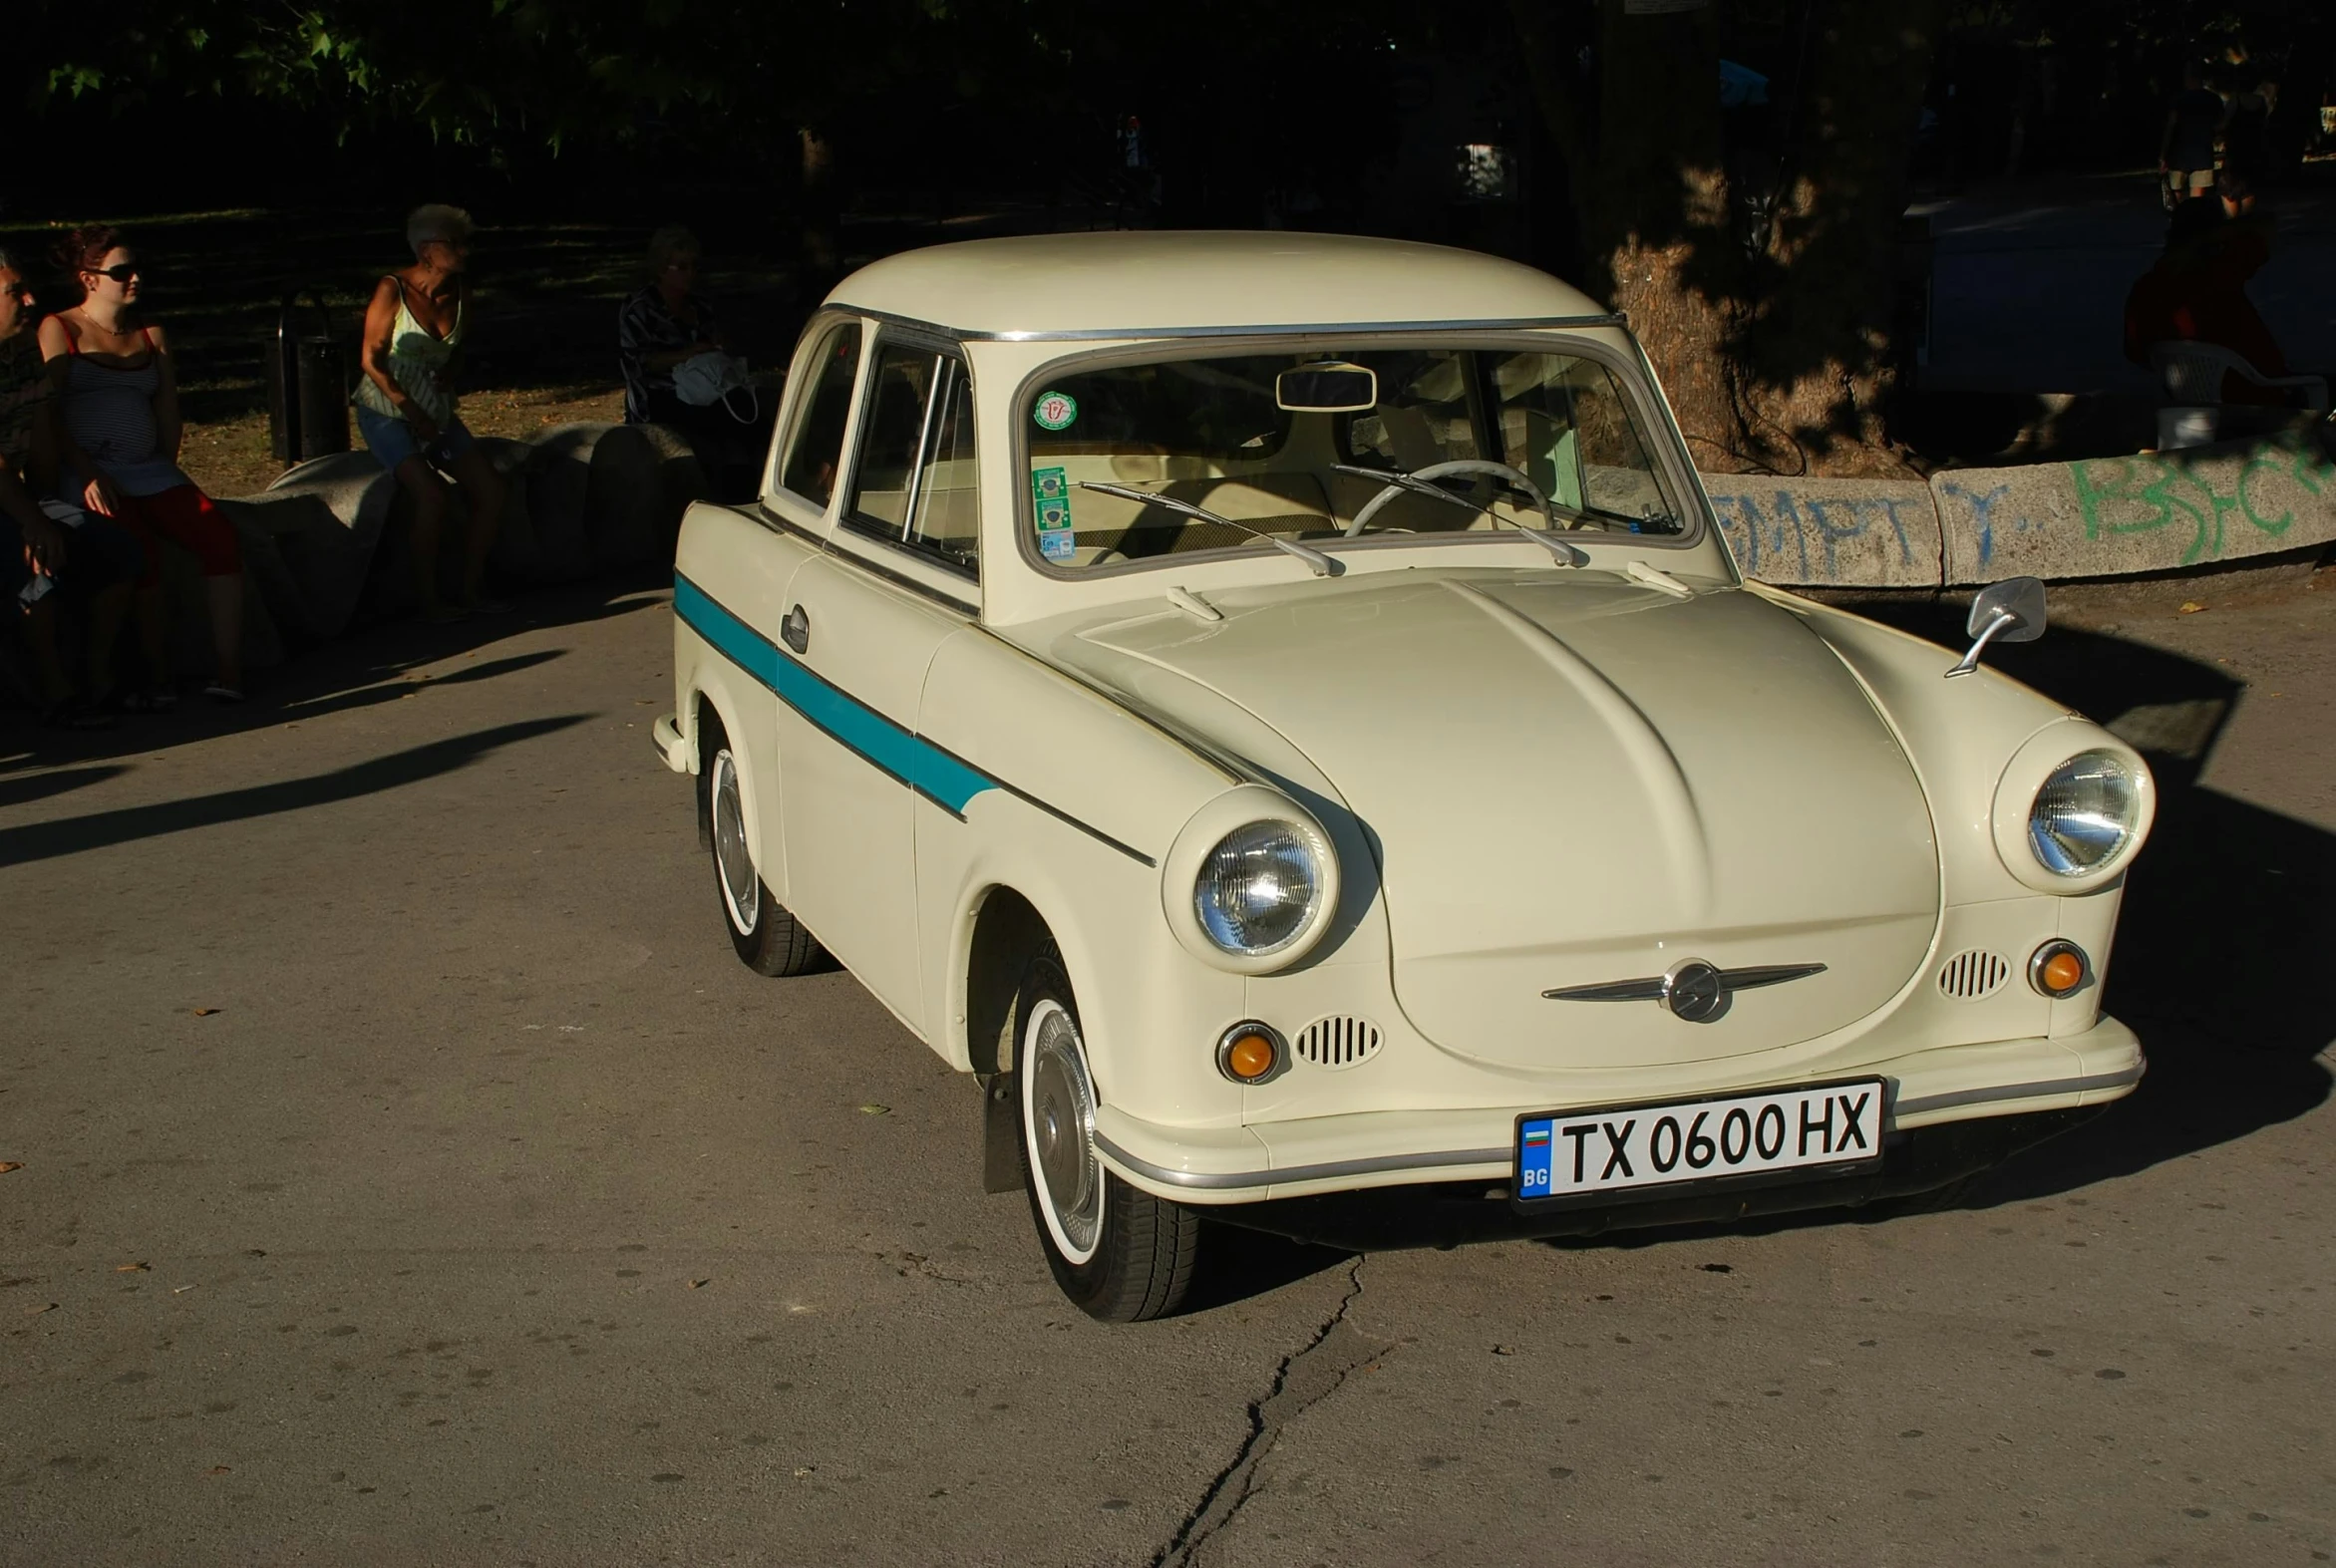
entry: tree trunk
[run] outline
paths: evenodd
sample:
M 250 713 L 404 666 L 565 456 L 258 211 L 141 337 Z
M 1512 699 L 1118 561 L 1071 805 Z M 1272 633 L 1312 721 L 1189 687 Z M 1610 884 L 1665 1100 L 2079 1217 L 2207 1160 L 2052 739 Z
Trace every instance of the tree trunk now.
M 1700 467 L 1716 471 L 1905 472 L 1882 427 L 1881 410 L 1894 381 L 1889 333 L 1895 285 L 1894 246 L 1904 199 L 1904 169 L 1935 39 L 1939 0 L 1809 0 L 1811 60 L 1793 98 L 1774 111 L 1787 128 L 1777 190 L 1732 188 L 1719 109 L 1719 29 L 1716 9 L 1631 15 L 1619 0 L 1601 0 L 1594 99 L 1566 70 L 1550 0 L 1509 0 L 1538 103 L 1566 161 L 1590 286 L 1624 311 L 1660 375 Z M 1776 198 L 1765 245 L 1749 246 L 1730 214 L 1755 194 Z M 1736 159 L 1739 181 L 1759 170 L 1758 159 Z

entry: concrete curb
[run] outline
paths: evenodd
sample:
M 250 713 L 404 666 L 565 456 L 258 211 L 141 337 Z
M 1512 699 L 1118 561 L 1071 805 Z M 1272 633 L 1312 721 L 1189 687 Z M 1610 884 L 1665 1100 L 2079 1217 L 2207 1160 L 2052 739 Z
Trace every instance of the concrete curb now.
M 2165 571 L 2336 543 L 2336 465 L 2309 429 L 2267 439 L 2180 452 L 1942 472 L 1925 481 L 1703 474 L 1721 529 L 1746 575 L 1782 586 L 1918 589 L 1964 586 L 2021 574 L 2068 580 Z M 235 523 L 246 555 L 246 664 L 262 668 L 281 662 L 293 646 L 337 637 L 357 622 L 411 607 L 410 505 L 394 478 L 364 452 L 319 459 L 289 470 L 259 495 L 220 501 Z M 704 492 L 704 472 L 685 444 L 664 429 L 581 423 L 482 443 L 511 490 L 492 564 L 502 578 L 527 584 L 569 582 L 651 560 L 670 543 L 687 502 Z M 190 557 L 168 565 L 175 655 L 189 671 L 209 666 L 204 600 Z M 448 522 L 457 537 L 465 519 L 458 497 Z M 461 552 L 443 551 L 451 571 Z
M 1908 588 L 1961 586 L 2021 575 L 2067 580 L 2179 570 L 2336 542 L 2336 466 L 2314 432 L 2299 429 L 2273 438 L 2180 451 L 1999 469 L 1946 470 L 1921 482 L 1703 474 L 1724 534 L 1746 575 L 1783 586 Z

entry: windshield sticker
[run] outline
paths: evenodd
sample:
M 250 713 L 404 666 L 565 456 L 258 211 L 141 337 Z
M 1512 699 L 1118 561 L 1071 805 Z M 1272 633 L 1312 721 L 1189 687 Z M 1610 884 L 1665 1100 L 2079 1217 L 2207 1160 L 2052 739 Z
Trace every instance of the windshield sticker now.
M 1075 558 L 1075 541 L 1066 469 L 1059 467 L 1036 469 L 1031 474 L 1042 555 L 1049 561 L 1068 562 Z
M 1037 399 L 1033 413 L 1034 420 L 1041 427 L 1049 431 L 1061 431 L 1073 424 L 1078 415 L 1078 403 L 1069 394 L 1059 391 L 1047 391 Z

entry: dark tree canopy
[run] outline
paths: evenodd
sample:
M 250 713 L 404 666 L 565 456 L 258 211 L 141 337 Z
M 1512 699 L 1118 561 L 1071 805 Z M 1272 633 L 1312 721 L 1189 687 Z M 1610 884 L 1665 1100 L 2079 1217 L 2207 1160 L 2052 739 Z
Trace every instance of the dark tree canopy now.
M 387 205 L 499 183 L 494 202 L 738 210 L 807 230 L 816 269 L 834 260 L 835 217 L 850 185 L 922 192 L 937 206 L 954 192 L 1143 195 L 1139 220 L 1182 225 L 1355 227 L 1505 250 L 1568 277 L 1630 311 L 1708 467 L 1883 472 L 1898 465 L 1884 427 L 1896 368 L 1900 218 L 1918 159 L 1949 178 L 1989 176 L 2074 158 L 2138 165 L 2185 61 L 2237 74 L 2273 71 L 2315 105 L 2336 61 L 2336 7 L 2323 0 L 1721 0 L 1653 14 L 1633 0 L 1515 0 L 1472 10 L 1361 0 L 121 0 L 111 7 L 19 0 L 28 9 L 8 61 L 35 134 L 32 172 L 0 170 L 0 203 L 58 205 L 95 185 L 144 207 L 299 201 L 302 182 Z M 1501 144 L 1515 175 L 1501 204 L 1448 197 L 1460 140 Z M 1768 78 L 1766 109 L 1721 111 L 1723 59 Z M 1121 132 L 1140 121 L 1148 169 L 1132 176 Z

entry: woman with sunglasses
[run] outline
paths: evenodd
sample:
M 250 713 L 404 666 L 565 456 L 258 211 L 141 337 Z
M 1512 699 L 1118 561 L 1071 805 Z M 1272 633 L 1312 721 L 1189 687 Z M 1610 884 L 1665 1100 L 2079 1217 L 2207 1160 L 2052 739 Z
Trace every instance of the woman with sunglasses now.
M 355 393 L 358 425 L 371 452 L 394 473 L 414 503 L 412 541 L 423 613 L 441 621 L 508 608 L 483 595 L 486 564 L 498 529 L 506 487 L 459 416 L 452 386 L 454 365 L 468 327 L 470 293 L 464 277 L 473 226 L 469 213 L 458 207 L 429 203 L 409 215 L 407 234 L 416 262 L 379 280 L 365 317 L 362 352 L 363 378 Z M 470 521 L 460 599 L 451 608 L 442 601 L 437 551 L 450 493 L 442 474 L 450 474 L 469 503 Z
M 129 528 L 143 547 L 145 566 L 135 596 L 152 689 L 125 706 L 173 707 L 177 697 L 169 675 L 161 586 L 161 540 L 167 539 L 193 552 L 204 576 L 216 663 L 204 693 L 219 702 L 241 702 L 242 577 L 239 548 L 233 524 L 176 465 L 182 429 L 169 339 L 139 309 L 140 267 L 126 236 L 109 226 L 70 230 L 58 247 L 57 260 L 81 283 L 83 303 L 41 321 L 38 341 L 60 401 L 63 459 L 80 504 Z

